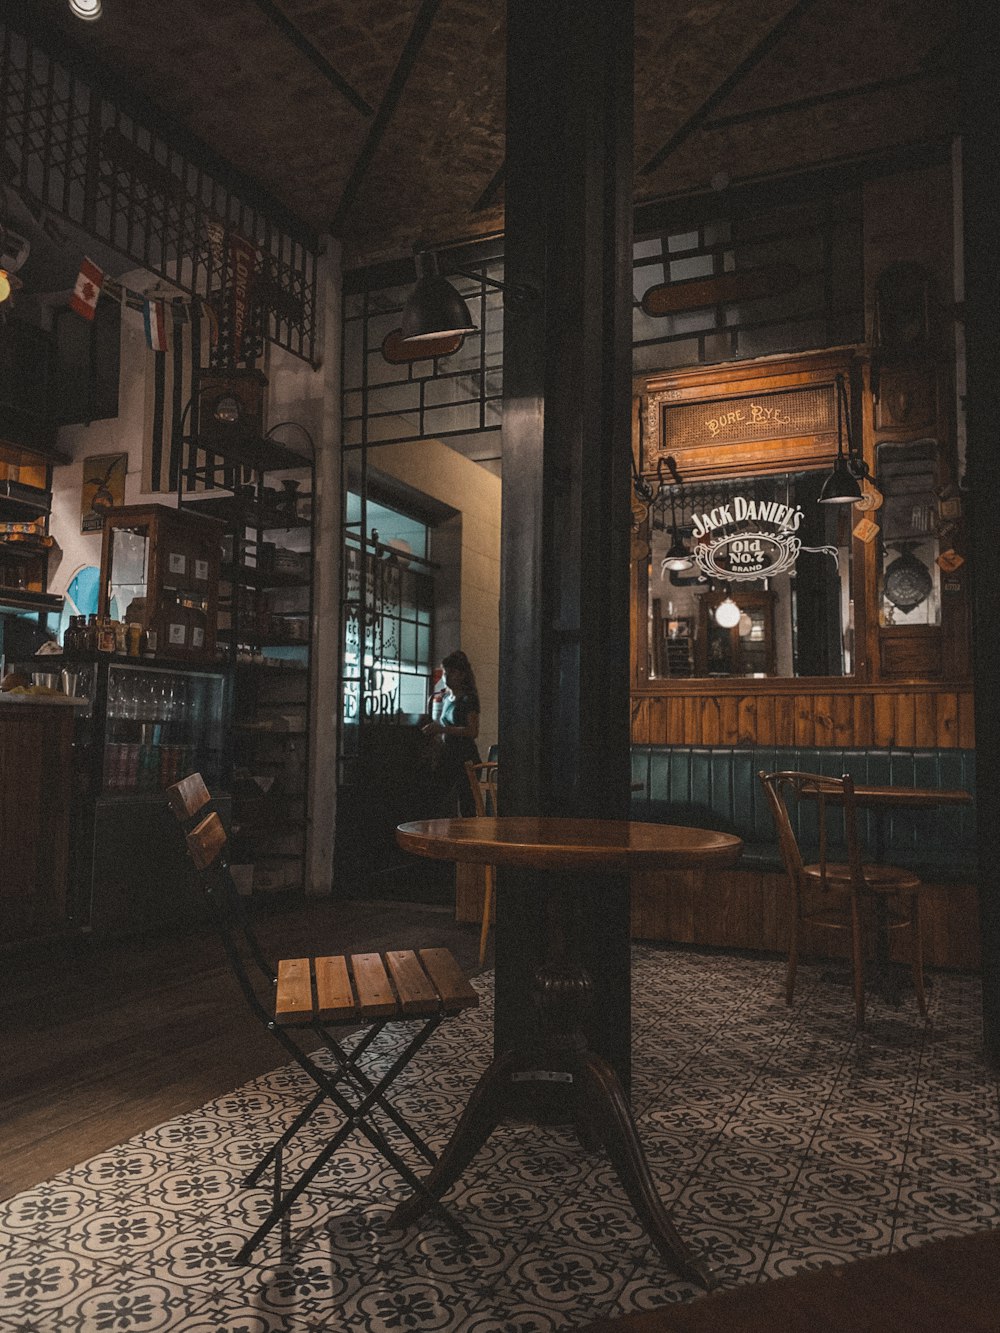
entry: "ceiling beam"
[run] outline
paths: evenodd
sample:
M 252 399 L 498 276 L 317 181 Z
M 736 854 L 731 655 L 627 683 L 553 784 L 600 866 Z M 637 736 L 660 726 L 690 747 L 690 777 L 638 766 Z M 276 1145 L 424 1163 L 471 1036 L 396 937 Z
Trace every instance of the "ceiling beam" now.
M 473 208 L 473 212 L 481 212 L 493 207 L 496 202 L 505 183 L 507 165 L 504 159 L 476 202 Z
M 388 125 L 395 111 L 414 65 L 440 4 L 440 0 L 423 0 L 397 65 L 345 187 L 331 224 L 333 235 L 339 235 Z
M 865 96 L 891 89 L 900 88 L 947 73 L 943 70 L 918 70 L 910 73 L 814 95 L 779 104 L 770 105 L 705 121 L 702 128 L 713 131 L 756 120 L 810 109 L 826 104 Z
M 703 125 L 712 113 L 738 85 L 748 73 L 780 43 L 808 10 L 815 4 L 817 0 L 798 0 L 781 19 L 713 92 L 698 109 L 644 165 L 637 173 L 642 176 L 650 175 L 684 142 Z
M 366 117 L 374 116 L 374 110 L 365 100 L 327 60 L 322 54 L 271 0 L 252 0 L 261 11 L 298 50 L 308 58 L 330 84 L 357 110 Z

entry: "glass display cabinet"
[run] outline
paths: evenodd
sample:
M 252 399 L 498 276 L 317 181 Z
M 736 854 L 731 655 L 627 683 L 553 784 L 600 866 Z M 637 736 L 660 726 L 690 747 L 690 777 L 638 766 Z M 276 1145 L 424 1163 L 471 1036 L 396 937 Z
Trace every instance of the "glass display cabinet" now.
M 131 933 L 202 917 L 203 903 L 174 819 L 163 796 L 164 789 L 191 771 L 201 771 L 227 826 L 229 813 L 228 776 L 231 769 L 228 673 L 220 669 L 100 660 L 73 666 L 72 692 L 90 703 L 80 710 L 76 731 L 74 917 L 77 924 L 103 934 Z
M 223 524 L 212 517 L 175 510 L 162 504 L 117 507 L 105 513 L 101 573 L 100 614 L 119 621 L 131 621 L 140 624 L 149 653 L 180 660 L 211 661 L 215 656 L 218 618 L 218 600 Z

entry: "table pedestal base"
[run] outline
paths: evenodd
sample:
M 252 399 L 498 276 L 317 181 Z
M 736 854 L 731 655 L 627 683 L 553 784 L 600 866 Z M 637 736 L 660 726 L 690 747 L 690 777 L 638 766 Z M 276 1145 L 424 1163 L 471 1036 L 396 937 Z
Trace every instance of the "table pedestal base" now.
M 570 1099 L 573 1119 L 585 1144 L 603 1147 L 640 1219 L 660 1254 L 678 1273 L 708 1290 L 714 1286 L 710 1274 L 689 1251 L 658 1195 L 640 1144 L 630 1107 L 614 1070 L 600 1057 L 585 1049 L 536 1052 L 507 1052 L 494 1060 L 481 1078 L 447 1146 L 423 1185 L 423 1191 L 400 1203 L 387 1221 L 389 1228 L 404 1228 L 415 1222 L 459 1178 L 495 1128 L 511 1111 L 517 1090 L 525 1083 L 535 1081 L 564 1086 Z

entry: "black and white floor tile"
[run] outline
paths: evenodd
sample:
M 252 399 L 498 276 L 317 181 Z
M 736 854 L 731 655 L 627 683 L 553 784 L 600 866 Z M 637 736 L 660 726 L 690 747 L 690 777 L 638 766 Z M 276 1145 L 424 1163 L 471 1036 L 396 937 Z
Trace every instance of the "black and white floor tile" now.
M 453 1193 L 449 1204 L 472 1238 L 464 1245 L 436 1218 L 405 1234 L 386 1230 L 385 1220 L 405 1189 L 362 1140 L 350 1140 L 298 1202 L 284 1237 L 276 1227 L 248 1268 L 234 1267 L 231 1258 L 267 1211 L 268 1191 L 244 1189 L 240 1180 L 310 1093 L 310 1081 L 288 1066 L 120 1145 L 0 1205 L 0 1333 L 268 1333 L 361 1330 L 371 1333 L 541 1333 L 700 1295 L 653 1251 L 606 1160 L 583 1152 L 570 1130 L 511 1124 L 495 1133 Z M 871 999 L 866 1032 L 854 1034 L 849 994 L 816 966 L 803 967 L 796 1005 L 788 1010 L 782 1000 L 782 966 L 774 961 L 641 947 L 634 952 L 634 1103 L 651 1170 L 682 1234 L 712 1265 L 722 1286 L 765 1280 L 1000 1225 L 1000 1117 L 997 1080 L 980 1058 L 979 981 L 956 976 L 936 976 L 927 1024 L 906 1001 L 898 1009 Z M 482 1007 L 443 1025 L 409 1068 L 396 1099 L 436 1148 L 442 1145 L 491 1051 L 491 979 L 484 977 Z M 303 1129 L 287 1159 L 289 1172 L 323 1146 L 334 1120 L 319 1114 Z M 378 1057 L 391 1059 L 393 1034 L 386 1030 Z

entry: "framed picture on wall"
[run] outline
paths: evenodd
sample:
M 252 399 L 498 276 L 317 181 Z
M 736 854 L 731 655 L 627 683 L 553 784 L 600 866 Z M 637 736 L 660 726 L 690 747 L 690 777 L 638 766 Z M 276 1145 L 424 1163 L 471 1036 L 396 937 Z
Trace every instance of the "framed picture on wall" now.
M 103 525 L 103 515 L 106 510 L 123 505 L 125 497 L 125 482 L 128 460 L 127 452 L 84 457 L 81 501 L 81 532 L 101 532 Z

